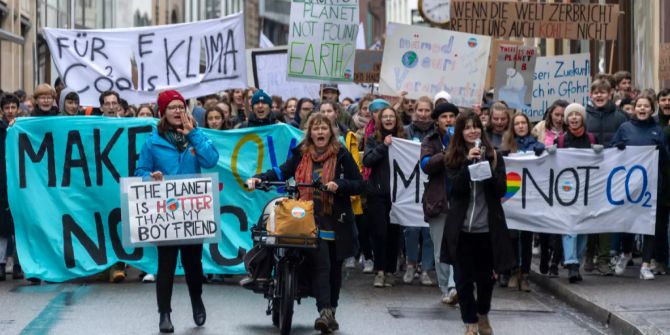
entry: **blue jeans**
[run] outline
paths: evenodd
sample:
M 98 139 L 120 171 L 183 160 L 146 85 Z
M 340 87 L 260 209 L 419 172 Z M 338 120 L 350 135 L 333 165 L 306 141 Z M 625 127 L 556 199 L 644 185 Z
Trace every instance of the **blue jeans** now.
M 562 238 L 564 253 L 564 264 L 580 264 L 580 262 L 583 257 L 586 246 L 587 239 L 587 235 L 563 235 Z
M 420 235 L 423 239 L 423 244 L 421 261 L 422 265 L 422 270 L 426 271 L 434 269 L 434 249 L 433 242 L 430 235 L 430 231 L 429 227 L 405 227 L 404 233 L 405 237 L 405 242 L 406 254 L 408 263 L 416 264 L 418 260 L 419 242 Z
M 437 217 L 429 219 L 430 231 L 431 236 L 434 240 L 434 252 L 436 272 L 439 286 L 442 292 L 446 294 L 451 289 L 455 289 L 454 273 L 452 265 L 440 262 L 440 258 L 442 242 L 446 220 L 446 214 L 442 214 Z

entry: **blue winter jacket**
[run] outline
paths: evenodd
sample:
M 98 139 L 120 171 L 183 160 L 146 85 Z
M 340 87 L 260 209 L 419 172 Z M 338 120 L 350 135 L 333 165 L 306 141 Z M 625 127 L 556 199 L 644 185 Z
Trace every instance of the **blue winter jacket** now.
M 528 136 L 520 137 L 516 136 L 515 138 L 517 145 L 517 152 L 531 152 L 536 150 L 544 150 L 545 147 L 543 143 L 537 141 L 537 139 L 531 135 L 526 135 Z
M 140 153 L 138 165 L 135 171 L 135 176 L 145 177 L 156 171 L 160 171 L 165 175 L 195 174 L 201 172 L 201 168 L 213 168 L 217 163 L 220 155 L 211 140 L 207 138 L 199 128 L 195 128 L 187 135 L 188 147 L 184 151 L 180 153 L 173 144 L 169 143 L 166 139 L 159 134 L 155 127 L 150 137 L 148 137 Z

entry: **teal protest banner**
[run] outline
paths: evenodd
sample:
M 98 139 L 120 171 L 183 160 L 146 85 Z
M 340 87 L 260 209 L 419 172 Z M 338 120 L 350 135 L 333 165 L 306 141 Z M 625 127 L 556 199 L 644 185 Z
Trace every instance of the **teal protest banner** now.
M 15 223 L 17 248 L 26 276 L 57 282 L 93 275 L 118 262 L 124 262 L 149 273 L 157 273 L 157 253 L 154 247 L 129 249 L 122 246 L 119 179 L 134 172 L 140 150 L 156 121 L 147 119 L 113 119 L 101 117 L 52 117 L 48 118 L 21 118 L 9 129 L 6 143 L 9 201 Z M 264 204 L 277 194 L 245 191 L 243 183 L 246 178 L 256 173 L 281 164 L 302 136 L 300 131 L 284 124 L 265 127 L 226 131 L 205 130 L 206 135 L 213 141 L 220 154 L 218 166 L 209 172 L 219 173 L 220 206 L 222 235 L 220 243 L 204 245 L 203 266 L 206 273 L 235 274 L 244 272 L 242 257 L 251 246 L 249 229 L 256 221 Z

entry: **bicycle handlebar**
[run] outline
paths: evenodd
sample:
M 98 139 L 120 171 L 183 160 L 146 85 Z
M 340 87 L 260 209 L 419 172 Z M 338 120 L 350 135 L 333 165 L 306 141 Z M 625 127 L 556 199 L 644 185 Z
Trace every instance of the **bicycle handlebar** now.
M 262 181 L 256 183 L 256 189 L 268 192 L 272 187 L 276 188 L 283 187 L 288 191 L 294 191 L 301 187 L 313 188 L 317 188 L 321 191 L 327 191 L 326 187 L 319 179 L 315 179 L 312 183 L 297 183 L 291 180 L 283 181 Z M 248 184 L 244 186 L 248 188 Z

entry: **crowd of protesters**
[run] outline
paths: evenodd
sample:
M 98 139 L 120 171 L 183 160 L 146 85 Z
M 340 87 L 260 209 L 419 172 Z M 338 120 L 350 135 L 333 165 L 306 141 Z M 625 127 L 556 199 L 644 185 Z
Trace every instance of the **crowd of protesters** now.
M 190 163 L 189 172 L 212 165 L 219 153 L 197 127 L 222 130 L 249 128 L 282 123 L 304 130 L 306 135 L 287 163 L 281 166 L 283 176 L 310 183 L 314 171 L 319 173 L 334 195 L 310 193 L 305 197 L 318 200 L 317 212 L 322 218 L 322 247 L 309 257 L 319 314 L 314 327 L 326 333 L 340 328 L 334 317 L 342 284 L 342 268 L 359 268 L 370 275 L 371 286 L 381 289 L 417 281 L 422 285 L 439 287 L 443 304 L 460 304 L 466 334 L 492 334 L 488 314 L 494 285 L 528 292 L 532 256 L 539 256 L 539 274 L 558 277 L 560 267 L 566 268 L 570 284 L 583 280 L 581 271 L 622 276 L 636 254 L 641 257 L 640 279 L 649 280 L 668 271 L 668 220 L 670 213 L 670 172 L 668 144 L 670 133 L 670 89 L 637 91 L 632 87 L 630 73 L 623 71 L 614 75 L 598 74 L 590 86 L 590 103 L 586 106 L 557 99 L 546 111 L 542 121 L 534 125 L 524 113 L 510 109 L 503 101 L 493 101 L 492 91 L 484 96 L 481 104 L 466 109 L 453 105 L 447 91 L 413 100 L 406 98 L 406 91 L 389 101 L 376 96 L 342 97 L 337 85 L 322 85 L 322 99 L 293 97 L 286 100 L 254 88 L 228 90 L 193 100 L 191 107 L 177 91 L 162 92 L 155 104 L 131 106 L 114 90 L 101 93 L 98 108 L 81 106 L 77 93 L 56 82 L 54 86 L 40 83 L 29 97 L 22 91 L 0 93 L 1 118 L 0 137 L 4 143 L 7 131 L 19 117 L 75 116 L 136 117 L 160 118 L 159 125 L 141 153 L 137 173 L 160 179 L 173 160 L 191 145 L 202 156 Z M 503 156 L 513 153 L 553 154 L 557 148 L 590 148 L 598 155 L 607 147 L 624 148 L 651 144 L 659 149 L 659 178 L 655 233 L 638 239 L 632 234 L 557 235 L 508 230 L 500 200 L 505 192 L 505 170 Z M 402 222 L 391 222 L 391 192 L 388 148 L 399 138 L 421 143 L 420 169 L 429 177 L 422 199 L 426 228 L 404 227 Z M 2 214 L 0 229 L 0 282 L 11 272 L 14 279 L 24 278 L 16 252 L 7 193 L 6 172 L 2 170 L 0 203 Z M 159 248 L 158 292 L 162 331 L 172 330 L 169 316 L 172 281 L 178 247 Z M 204 308 L 200 299 L 202 281 L 201 248 L 181 249 L 197 325 L 205 323 Z M 471 182 L 467 166 L 476 162 L 489 162 L 493 177 L 483 181 Z M 112 282 L 124 281 L 126 264 L 115 264 L 105 276 Z M 331 220 L 334 207 L 351 218 L 344 228 Z M 282 178 L 271 170 L 251 180 L 274 180 Z M 155 274 L 142 274 L 145 282 L 155 281 Z

